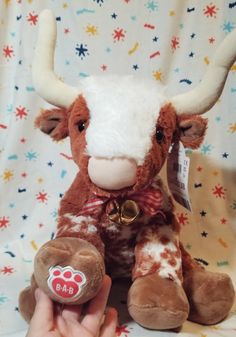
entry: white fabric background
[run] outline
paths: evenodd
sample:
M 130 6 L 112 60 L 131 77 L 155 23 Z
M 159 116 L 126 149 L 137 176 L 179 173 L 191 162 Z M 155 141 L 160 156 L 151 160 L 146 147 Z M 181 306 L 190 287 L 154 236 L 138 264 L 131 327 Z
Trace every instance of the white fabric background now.
M 68 139 L 55 144 L 34 128 L 34 120 L 41 108 L 49 107 L 34 91 L 31 78 L 31 65 L 37 32 L 37 16 L 43 8 L 51 8 L 57 17 L 58 35 L 55 63 L 56 73 L 68 83 L 74 85 L 84 76 L 107 73 L 132 74 L 139 80 L 143 77 L 153 77 L 165 85 L 168 96 L 189 90 L 200 81 L 215 50 L 222 40 L 236 25 L 236 2 L 230 1 L 158 0 L 70 0 L 2 0 L 0 4 L 0 208 L 0 336 L 6 336 L 9 332 L 23 337 L 26 325 L 19 314 L 17 298 L 20 290 L 29 284 L 33 259 L 38 247 L 53 236 L 55 230 L 58 204 L 64 192 L 69 186 L 77 170 L 71 159 Z M 235 155 L 236 135 L 236 64 L 229 74 L 223 94 L 214 108 L 207 114 L 209 125 L 205 141 L 198 151 L 188 152 L 191 162 L 189 188 L 193 209 L 191 213 L 177 205 L 177 214 L 182 224 L 182 235 L 184 244 L 193 257 L 200 259 L 210 269 L 229 273 L 236 284 L 235 234 L 236 224 L 236 159 Z M 236 310 L 235 305 L 228 318 L 223 322 L 213 327 L 204 327 L 187 321 L 178 336 L 234 336 L 236 329 Z M 117 332 L 118 337 L 171 336 L 169 332 L 154 332 L 145 330 L 123 317 L 125 294 L 121 294 L 117 301 L 120 308 L 122 326 Z M 82 45 L 86 50 L 81 56 L 76 48 Z

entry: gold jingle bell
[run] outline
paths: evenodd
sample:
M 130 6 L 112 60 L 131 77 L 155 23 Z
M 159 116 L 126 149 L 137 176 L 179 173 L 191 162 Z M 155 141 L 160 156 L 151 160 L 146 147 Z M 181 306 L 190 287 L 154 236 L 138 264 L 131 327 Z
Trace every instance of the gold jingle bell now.
M 116 201 L 112 201 L 112 204 L 113 208 L 108 214 L 109 219 L 113 222 L 120 223 L 118 224 L 124 225 L 128 225 L 135 221 L 137 217 L 138 217 L 140 213 L 140 209 L 138 205 L 135 201 L 131 200 L 127 200 L 123 202 L 120 204 L 115 200 Z

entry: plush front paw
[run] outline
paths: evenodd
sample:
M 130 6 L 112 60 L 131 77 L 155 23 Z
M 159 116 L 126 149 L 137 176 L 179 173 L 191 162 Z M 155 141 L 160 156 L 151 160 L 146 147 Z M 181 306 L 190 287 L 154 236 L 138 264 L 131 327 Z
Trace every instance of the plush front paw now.
M 188 316 L 189 310 L 189 304 L 183 288 L 172 280 L 162 278 L 156 274 L 151 274 L 136 279 L 129 290 L 128 299 L 128 309 L 131 316 L 138 324 L 147 328 L 152 329 L 163 330 L 179 328 L 184 323 Z
M 48 242 L 41 247 L 35 258 L 34 273 L 36 281 L 39 287 L 54 300 L 63 303 L 78 304 L 85 303 L 96 295 L 100 289 L 105 270 L 103 259 L 101 255 L 94 246 L 87 242 L 87 241 L 75 238 L 59 238 Z

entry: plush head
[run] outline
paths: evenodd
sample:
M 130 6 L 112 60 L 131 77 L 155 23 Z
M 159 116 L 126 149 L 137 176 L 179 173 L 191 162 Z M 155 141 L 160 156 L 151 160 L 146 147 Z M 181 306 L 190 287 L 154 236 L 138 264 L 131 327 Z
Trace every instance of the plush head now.
M 103 78 L 90 77 L 82 81 L 83 94 L 79 95 L 69 108 L 46 110 L 36 119 L 36 124 L 44 133 L 48 134 L 55 140 L 60 140 L 69 135 L 73 158 L 88 183 L 102 189 L 113 191 L 130 188 L 137 189 L 145 185 L 160 171 L 167 156 L 170 147 L 173 142 L 180 140 L 188 147 L 195 148 L 199 146 L 203 138 L 206 127 L 206 120 L 198 116 L 191 115 L 187 116 L 177 116 L 174 107 L 164 98 L 163 94 L 158 94 L 158 87 L 154 81 L 137 82 L 131 77 L 108 76 Z
M 182 141 L 185 147 L 196 148 L 201 144 L 205 133 L 207 121 L 199 116 L 207 111 L 214 105 L 221 93 L 229 69 L 234 60 L 235 51 L 231 47 L 234 36 L 229 35 L 217 52 L 203 80 L 198 87 L 188 93 L 168 99 L 164 96 L 163 90 L 152 80 L 141 81 L 130 76 L 116 76 L 100 77 L 92 76 L 81 81 L 78 88 L 71 87 L 60 81 L 53 72 L 53 59 L 56 36 L 56 28 L 55 21 L 50 11 L 46 10 L 40 16 L 39 38 L 33 65 L 33 79 L 37 92 L 50 103 L 59 107 L 58 109 L 46 110 L 36 119 L 36 126 L 56 140 L 70 136 L 73 158 L 91 189 L 97 191 L 108 191 L 112 193 L 129 189 L 139 189 L 146 185 L 160 170 L 168 154 L 169 148 L 173 142 Z M 230 51 L 225 54 L 225 49 Z

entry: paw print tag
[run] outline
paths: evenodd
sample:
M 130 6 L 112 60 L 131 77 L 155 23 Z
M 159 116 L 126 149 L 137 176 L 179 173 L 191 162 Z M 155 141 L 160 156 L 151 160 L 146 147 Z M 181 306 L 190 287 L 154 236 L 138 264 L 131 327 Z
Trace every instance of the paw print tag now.
M 49 276 L 47 282 L 50 289 L 56 296 L 62 299 L 73 300 L 77 298 L 82 290 L 82 286 L 86 283 L 86 277 L 81 271 L 75 270 L 70 266 L 60 267 L 62 266 L 54 266 L 49 269 Z

